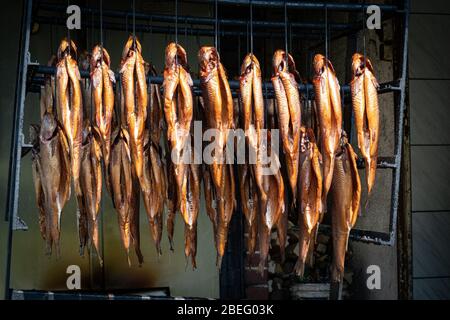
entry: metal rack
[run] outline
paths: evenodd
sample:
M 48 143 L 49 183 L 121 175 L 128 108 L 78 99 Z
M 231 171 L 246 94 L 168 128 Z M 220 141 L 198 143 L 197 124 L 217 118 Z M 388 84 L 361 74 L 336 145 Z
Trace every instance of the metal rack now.
M 10 299 L 12 292 L 10 286 L 13 233 L 17 230 L 26 230 L 27 226 L 18 215 L 19 185 L 20 180 L 21 158 L 32 147 L 24 143 L 23 129 L 24 107 L 26 94 L 37 90 L 42 83 L 44 74 L 54 74 L 54 68 L 31 63 L 29 50 L 32 22 L 59 24 L 65 23 L 59 19 L 54 19 L 37 14 L 33 15 L 33 9 L 57 12 L 66 7 L 38 1 L 35 8 L 32 0 L 25 0 L 22 16 L 14 110 L 14 117 L 10 158 L 7 203 L 5 218 L 9 223 L 8 227 L 5 288 L 5 297 Z M 397 218 L 399 201 L 400 178 L 404 121 L 407 66 L 409 0 L 404 0 L 402 5 L 393 5 L 379 4 L 381 10 L 393 16 L 403 35 L 398 57 L 399 66 L 396 81 L 382 84 L 378 93 L 394 92 L 396 100 L 395 113 L 396 124 L 395 133 L 395 156 L 378 159 L 378 169 L 393 170 L 389 232 L 385 233 L 374 231 L 353 229 L 350 236 L 354 240 L 381 245 L 393 246 L 396 240 Z M 189 35 L 214 35 L 214 29 L 205 28 L 218 22 L 214 19 L 201 17 L 178 16 L 177 20 L 174 16 L 152 14 L 136 13 L 135 19 L 147 21 L 147 24 L 135 25 L 135 31 L 162 33 L 174 33 L 174 28 L 170 27 L 152 26 L 149 22 L 183 23 L 197 26 L 197 28 L 190 27 Z M 372 4 L 358 3 L 299 2 L 274 0 L 270 1 L 252 0 L 253 7 L 285 7 L 295 10 L 360 11 Z M 237 281 L 234 273 L 238 267 L 242 267 L 242 262 L 233 261 L 230 248 L 242 248 L 242 241 L 231 236 L 229 248 L 225 257 L 220 282 L 230 281 L 234 283 L 224 295 L 235 298 L 242 296 L 242 279 Z M 361 22 L 346 24 L 329 24 L 329 29 L 354 34 L 361 29 Z M 292 22 L 290 27 L 300 30 L 319 30 L 325 28 L 323 23 Z M 257 28 L 280 28 L 285 25 L 278 22 L 255 21 L 253 25 Z M 130 30 L 129 25 L 105 22 L 102 28 L 114 30 Z M 248 6 L 249 0 L 216 0 L 222 5 Z M 246 20 L 220 19 L 219 22 L 224 25 L 239 26 L 249 25 Z M 102 12 L 105 17 L 128 17 L 130 12 L 106 10 Z M 297 37 L 312 38 L 322 38 L 323 34 L 311 32 L 308 34 L 296 32 Z M 299 88 L 301 92 L 313 93 L 312 84 L 301 84 Z M 221 31 L 220 35 L 238 36 L 242 35 L 242 31 Z M 229 81 L 233 94 L 237 97 L 238 81 Z M 98 14 L 97 9 L 82 8 L 83 13 Z M 161 84 L 163 80 L 161 77 L 150 77 L 150 82 Z M 194 94 L 200 93 L 198 80 L 194 80 Z M 271 92 L 272 84 L 267 82 L 263 84 L 267 92 Z M 268 32 L 256 31 L 254 36 L 267 36 Z M 236 221 L 240 226 L 231 229 L 242 232 L 242 221 Z M 343 86 L 343 93 L 348 94 L 350 90 L 348 86 Z M 284 36 L 284 33 L 270 33 L 271 36 Z M 88 77 L 87 72 L 81 72 L 82 77 Z M 323 231 L 327 231 L 328 227 L 323 225 Z M 360 162 L 358 167 L 363 167 L 364 163 Z M 91 25 L 94 29 L 99 26 Z

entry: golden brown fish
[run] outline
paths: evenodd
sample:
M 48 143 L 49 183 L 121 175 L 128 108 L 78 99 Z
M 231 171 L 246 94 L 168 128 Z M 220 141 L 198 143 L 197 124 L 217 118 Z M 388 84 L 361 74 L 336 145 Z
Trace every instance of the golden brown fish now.
M 180 211 L 185 223 L 185 254 L 186 258 L 191 258 L 191 263 L 194 270 L 196 267 L 197 233 L 197 221 L 200 205 L 200 188 L 201 178 L 200 176 L 199 165 L 194 164 L 190 164 L 186 171 L 185 170 L 186 177 L 183 181 L 180 203 Z
M 91 68 L 92 97 L 94 108 L 94 123 L 100 135 L 100 141 L 105 172 L 106 174 L 108 171 L 110 154 L 111 136 L 112 119 L 114 112 L 114 99 L 115 101 L 113 86 L 115 82 L 115 75 L 110 69 L 110 57 L 106 49 L 98 45 L 93 48 L 90 62 Z M 108 182 L 110 178 L 106 177 L 107 185 L 109 192 L 111 189 Z
M 232 165 L 227 164 L 222 167 L 223 172 L 221 176 L 222 178 L 222 186 L 217 192 L 216 188 L 217 217 L 216 240 L 217 257 L 216 262 L 217 267 L 220 268 L 227 243 L 229 225 L 234 212 L 234 208 L 236 207 L 234 174 Z
M 248 239 L 247 244 L 247 249 L 251 255 L 255 251 L 257 236 L 258 216 L 259 200 L 257 191 L 258 187 L 256 185 L 255 180 L 252 175 L 252 172 L 247 164 L 238 165 L 239 177 L 239 185 L 240 199 L 247 226 Z
M 255 163 L 252 163 L 253 167 L 254 175 L 260 194 L 262 200 L 266 200 L 266 195 L 262 186 L 262 165 L 261 160 L 262 129 L 264 129 L 264 103 L 262 91 L 262 87 L 261 72 L 259 62 L 253 54 L 249 54 L 245 57 L 241 68 L 240 85 L 240 94 L 243 108 L 244 118 L 244 123 L 243 128 L 246 134 L 248 144 L 254 156 Z
M 351 84 L 352 102 L 358 141 L 358 146 L 364 158 L 366 166 L 366 178 L 369 196 L 374 184 L 377 166 L 379 130 L 379 111 L 377 91 L 379 86 L 374 74 L 374 70 L 371 61 L 367 58 L 365 59 L 363 55 L 356 53 L 352 59 L 352 68 L 353 78 Z
M 40 211 L 40 229 L 46 244 L 46 253 L 51 254 L 54 245 L 57 257 L 60 257 L 60 221 L 62 210 L 70 195 L 70 169 L 68 144 L 63 131 L 59 126 L 53 114 L 45 112 L 42 118 L 39 136 L 39 142 L 35 144 L 32 158 L 34 182 L 37 200 Z M 39 127 L 34 127 L 34 135 Z
M 82 205 L 82 196 L 79 177 L 80 177 L 81 152 L 83 121 L 83 115 L 82 94 L 80 82 L 81 79 L 76 59 L 77 48 L 73 42 L 69 44 L 67 40 L 63 39 L 60 44 L 58 51 L 57 76 L 56 74 L 57 88 L 56 100 L 58 113 L 67 138 L 70 152 L 71 173 L 74 185 L 79 210 Z M 80 254 L 85 243 L 83 238 L 80 238 Z M 79 227 L 83 226 L 85 222 L 79 221 Z M 79 234 L 85 234 L 84 230 L 79 230 Z M 82 216 L 78 214 L 81 220 Z
M 143 177 L 143 164 L 144 154 L 143 156 L 144 131 L 147 114 L 147 86 L 146 82 L 144 61 L 141 54 L 142 50 L 141 45 L 137 39 L 132 36 L 130 36 L 123 50 L 120 68 L 121 83 L 123 92 L 124 109 L 127 127 L 130 137 L 130 147 L 133 166 L 140 183 L 141 188 L 143 191 L 146 187 Z
M 331 281 L 335 283 L 342 281 L 344 270 L 345 254 L 346 254 L 349 235 L 351 228 L 355 225 L 359 210 L 360 205 L 361 187 L 356 161 L 357 157 L 344 134 L 341 140 L 341 145 L 335 159 L 335 166 L 331 191 L 333 200 L 332 215 L 332 229 L 333 251 L 333 256 L 331 272 Z
M 284 199 L 285 195 L 285 189 L 282 175 L 279 166 L 279 161 L 276 154 L 271 152 L 271 135 L 269 131 L 268 134 L 267 149 L 272 160 L 278 164 L 274 166 L 271 176 L 267 174 L 263 176 L 263 184 L 267 197 L 267 201 L 260 201 L 259 227 L 259 246 L 260 256 L 259 271 L 262 275 L 266 264 L 269 250 L 272 228 L 276 227 L 277 229 L 281 255 L 284 261 L 284 251 L 287 229 L 287 212 L 285 212 L 285 203 Z
M 193 104 L 192 87 L 193 83 L 189 71 L 187 60 L 186 52 L 181 46 L 171 42 L 166 49 L 166 64 L 164 72 L 164 110 L 167 127 L 167 138 L 170 144 L 171 153 L 175 158 L 170 161 L 175 160 L 174 166 L 175 172 L 175 176 L 178 188 L 178 196 L 180 196 L 181 188 L 184 181 L 183 180 L 186 176 L 184 171 L 188 169 L 183 160 L 185 147 L 188 147 L 187 142 L 190 137 L 190 133 L 193 116 Z M 179 197 L 178 201 L 183 201 Z
M 321 144 L 321 152 L 323 159 L 323 182 L 322 211 L 326 213 L 326 201 L 328 192 L 330 188 L 333 177 L 334 159 L 339 146 L 339 141 L 342 130 L 342 115 L 339 83 L 335 73 L 334 68 L 330 61 L 326 59 L 323 55 L 319 54 L 314 56 L 313 66 L 315 73 L 313 80 L 313 84 L 315 93 L 316 106 L 319 112 L 319 116 Z
M 299 154 L 300 133 L 301 119 L 301 110 L 300 99 L 296 77 L 297 72 L 292 57 L 288 54 L 288 63 L 286 63 L 286 53 L 282 50 L 277 50 L 273 57 L 273 67 L 274 73 L 271 80 L 274 87 L 278 113 L 279 126 L 281 135 L 281 139 L 284 153 L 286 157 L 287 171 L 289 181 L 295 201 L 297 186 Z
M 46 241 L 46 222 L 45 203 L 45 199 L 42 187 L 42 183 L 41 179 L 38 165 L 39 157 L 39 140 L 40 126 L 31 124 L 29 130 L 30 143 L 32 146 L 31 153 L 33 182 L 35 191 L 35 195 L 37 204 L 39 211 L 39 227 L 42 238 Z M 45 108 L 44 113 L 45 115 Z
M 85 120 L 83 135 L 83 142 L 81 150 L 82 156 L 80 174 L 80 181 L 83 198 L 83 206 L 80 210 L 80 214 L 84 215 L 81 222 L 85 222 L 85 225 L 79 229 L 87 230 L 87 242 L 89 250 L 93 248 L 95 249 L 101 266 L 103 264 L 99 244 L 98 218 L 100 206 L 102 185 L 101 166 L 101 147 L 98 141 L 100 139 L 95 137 L 99 135 L 91 126 L 88 120 Z
M 207 119 L 206 123 L 208 128 L 217 129 L 219 135 L 215 141 L 216 147 L 214 150 L 212 168 L 212 178 L 216 188 L 220 188 L 222 179 L 223 168 L 225 161 L 225 156 L 228 134 L 228 129 L 232 128 L 234 123 L 234 105 L 225 70 L 220 61 L 219 55 L 216 49 L 212 47 L 202 47 L 199 51 L 198 55 L 200 68 L 199 72 L 203 99 Z
M 158 255 L 162 253 L 160 244 L 162 236 L 163 218 L 164 202 L 166 198 L 166 185 L 164 169 L 161 159 L 160 148 L 151 141 L 149 132 L 147 130 L 146 137 L 146 142 L 144 148 L 144 166 L 143 177 L 145 182 L 148 186 L 145 192 L 143 190 L 143 199 L 148 218 L 153 239 L 155 243 Z
M 178 191 L 175 174 L 175 167 L 172 161 L 170 152 L 166 152 L 166 156 L 165 159 L 167 171 L 166 170 L 167 180 L 167 195 L 166 199 L 167 211 L 167 221 L 166 219 L 167 227 L 167 232 L 169 240 L 170 248 L 173 252 L 173 244 L 174 226 L 175 222 L 176 214 L 179 210 Z
M 298 190 L 299 193 L 298 198 L 300 202 L 298 217 L 298 221 L 300 229 L 299 242 L 299 251 L 298 260 L 295 269 L 298 276 L 303 277 L 305 265 L 308 255 L 312 256 L 311 250 L 314 246 L 316 231 L 319 223 L 322 191 L 322 179 L 320 163 L 320 154 L 317 146 L 315 142 L 314 132 L 311 128 L 306 129 L 302 127 L 301 130 L 302 134 L 301 141 L 299 177 L 300 184 Z
M 132 240 L 132 228 L 133 216 L 136 198 L 135 186 L 133 184 L 133 170 L 131 162 L 131 157 L 129 145 L 129 134 L 124 128 L 118 128 L 112 133 L 111 159 L 109 169 L 109 174 L 112 191 L 112 195 L 114 207 L 118 213 L 119 228 L 123 244 L 127 254 L 128 264 L 131 265 L 129 251 Z M 142 263 L 142 257 L 138 257 L 140 263 Z M 139 199 L 139 192 L 137 196 Z

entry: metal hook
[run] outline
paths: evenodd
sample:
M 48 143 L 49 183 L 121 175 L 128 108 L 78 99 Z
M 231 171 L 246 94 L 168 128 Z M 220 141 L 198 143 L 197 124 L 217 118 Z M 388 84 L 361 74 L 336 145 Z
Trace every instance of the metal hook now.
M 285 59 L 286 69 L 289 70 L 288 61 L 289 52 L 288 51 L 288 28 L 287 23 L 288 19 L 287 14 L 287 0 L 284 0 L 284 15 L 285 39 Z
M 253 5 L 252 0 L 249 0 L 250 4 L 250 51 L 253 56 Z
M 325 5 L 325 52 L 326 62 L 328 65 L 328 12 L 327 5 Z
M 219 1 L 215 0 L 215 46 L 217 50 L 218 44 L 218 2 Z

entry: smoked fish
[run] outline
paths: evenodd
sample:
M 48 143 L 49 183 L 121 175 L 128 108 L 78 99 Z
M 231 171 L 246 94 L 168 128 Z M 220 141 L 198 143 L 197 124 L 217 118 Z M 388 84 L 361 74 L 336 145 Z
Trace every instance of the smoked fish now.
M 112 195 L 114 207 L 118 213 L 119 228 L 123 244 L 127 254 L 128 265 L 132 265 L 129 254 L 131 244 L 137 244 L 139 239 L 133 239 L 132 235 L 137 229 L 131 225 L 137 222 L 135 218 L 136 212 L 136 198 L 139 199 L 139 192 L 136 192 L 136 185 L 131 160 L 131 153 L 129 145 L 129 133 L 123 128 L 118 127 L 112 134 L 111 159 L 109 169 L 109 174 L 112 191 Z M 135 247 L 140 265 L 144 261 L 138 247 Z
M 335 159 L 335 168 L 333 174 L 333 180 L 331 189 L 332 197 L 332 230 L 333 254 L 331 272 L 331 279 L 332 283 L 338 283 L 342 281 L 344 270 L 345 256 L 347 249 L 350 230 L 355 225 L 360 207 L 361 185 L 356 162 L 357 157 L 351 145 L 348 142 L 345 133 L 342 137 L 339 149 Z
M 83 120 L 83 99 L 80 82 L 81 78 L 76 60 L 77 49 L 74 43 L 63 39 L 60 44 L 57 55 L 58 59 L 56 76 L 57 88 L 56 100 L 58 117 L 60 117 L 64 132 L 67 137 L 70 153 L 71 174 L 74 186 L 78 207 L 78 224 L 79 228 L 85 225 L 82 214 L 79 213 L 82 206 L 82 195 L 80 183 L 81 148 L 82 142 Z M 80 236 L 80 254 L 82 254 L 85 243 L 83 238 Z M 85 234 L 84 230 L 79 230 L 80 235 Z
M 60 222 L 62 210 L 70 196 L 70 175 L 69 146 L 63 130 L 58 123 L 54 115 L 46 111 L 42 117 L 40 129 L 37 125 L 31 128 L 31 133 L 34 137 L 35 141 L 32 153 L 32 167 L 36 197 L 40 213 L 39 221 L 41 234 L 46 243 L 46 253 L 50 255 L 54 246 L 57 257 L 60 258 Z M 39 137 L 36 139 L 37 130 L 39 130 Z
M 250 53 L 244 59 L 244 61 L 241 67 L 240 86 L 241 105 L 243 106 L 244 122 L 243 128 L 245 132 L 250 150 L 254 156 L 254 163 L 251 163 L 258 188 L 259 188 L 260 196 L 262 200 L 266 200 L 266 195 L 262 183 L 262 168 L 261 149 L 263 148 L 262 143 L 262 131 L 264 128 L 264 102 L 262 90 L 262 82 L 260 64 L 256 57 Z
M 120 73 L 123 96 L 124 110 L 127 128 L 130 136 L 130 147 L 132 162 L 133 166 L 143 192 L 146 187 L 143 177 L 144 156 L 143 152 L 144 144 L 144 132 L 147 115 L 147 106 L 148 100 L 146 76 L 145 75 L 145 63 L 142 56 L 142 48 L 140 43 L 136 37 L 130 36 L 127 41 L 122 53 L 122 57 L 120 65 Z
M 339 147 L 339 141 L 342 131 L 342 110 L 340 94 L 340 86 L 333 66 L 330 61 L 326 59 L 322 54 L 316 54 L 313 61 L 313 66 L 315 74 L 313 78 L 313 85 L 315 93 L 316 108 L 318 108 L 321 144 L 321 154 L 323 158 L 323 166 L 322 213 L 327 211 L 326 204 L 327 195 L 329 191 L 333 177 L 334 163 L 334 159 Z
M 298 260 L 295 269 L 298 276 L 303 277 L 305 264 L 308 257 L 312 257 L 311 249 L 314 247 L 315 237 L 319 222 L 320 214 L 322 191 L 322 178 L 320 162 L 320 154 L 316 144 L 313 130 L 310 128 L 306 129 L 302 126 L 301 134 L 299 178 L 298 198 L 300 203 L 298 215 L 298 222 L 300 230 L 299 239 L 299 249 Z
M 83 141 L 81 149 L 81 157 L 80 180 L 81 188 L 83 197 L 82 208 L 80 208 L 80 213 L 83 217 L 79 223 L 85 223 L 79 229 L 84 232 L 80 235 L 83 240 L 83 244 L 87 244 L 89 249 L 95 248 L 101 266 L 103 264 L 99 244 L 99 238 L 98 219 L 101 199 L 102 181 L 101 156 L 101 147 L 99 142 L 98 133 L 90 126 L 90 121 L 86 119 L 83 131 Z
M 295 64 L 291 55 L 286 58 L 286 53 L 282 50 L 277 50 L 274 54 L 272 63 L 273 65 L 273 75 L 271 80 L 274 87 L 281 139 L 286 160 L 288 178 L 294 200 L 296 196 L 298 174 L 299 152 L 301 117 L 301 104 L 296 77 L 299 78 L 298 73 L 295 68 Z
M 352 70 L 353 78 L 350 85 L 352 97 L 352 102 L 358 141 L 358 146 L 365 161 L 366 173 L 366 179 L 369 196 L 374 184 L 377 167 L 378 149 L 379 131 L 380 127 L 378 98 L 377 91 L 379 85 L 375 77 L 373 67 L 371 61 L 359 53 L 355 53 L 352 58 Z
M 105 169 L 105 180 L 109 192 L 111 192 L 111 187 L 109 184 L 109 179 L 106 175 L 108 172 L 110 157 L 111 136 L 112 124 L 112 120 L 114 112 L 114 105 L 115 99 L 113 87 L 115 82 L 116 82 L 114 73 L 110 68 L 110 57 L 106 49 L 99 45 L 94 47 L 91 55 L 90 66 L 91 70 L 90 74 L 91 78 L 92 94 L 94 113 L 94 126 L 99 133 L 101 149 L 102 153 L 103 165 Z

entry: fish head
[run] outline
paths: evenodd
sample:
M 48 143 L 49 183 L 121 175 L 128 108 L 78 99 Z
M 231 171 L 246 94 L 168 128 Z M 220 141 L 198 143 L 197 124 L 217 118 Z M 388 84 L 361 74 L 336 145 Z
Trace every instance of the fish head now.
M 41 122 L 40 135 L 40 139 L 43 141 L 47 141 L 51 140 L 54 135 L 57 128 L 57 122 L 54 116 L 47 112 L 43 115 Z
M 317 75 L 321 75 L 324 71 L 326 63 L 326 58 L 321 54 L 317 54 L 314 56 L 313 63 L 313 67 L 316 74 Z
M 137 53 L 141 53 L 142 49 L 141 45 L 139 41 L 136 36 L 130 35 L 126 43 L 122 52 L 122 59 L 126 59 L 127 57 L 131 56 L 137 52 Z
M 176 65 L 180 65 L 184 67 L 186 69 L 188 69 L 187 60 L 187 55 L 185 49 L 180 45 L 173 42 L 166 47 L 165 55 L 166 59 L 166 67 L 170 67 Z
M 246 55 L 243 62 L 241 66 L 241 78 L 243 78 L 247 75 L 251 73 L 253 69 L 253 58 L 252 60 L 253 53 L 252 55 L 251 53 Z
M 352 72 L 353 76 L 359 76 L 363 74 L 365 69 L 364 56 L 358 53 L 355 53 L 352 57 Z
M 279 49 L 274 52 L 272 63 L 275 76 L 276 75 L 280 73 L 278 72 L 286 71 L 287 69 L 285 52 L 283 50 Z
M 218 66 L 220 62 L 220 57 L 218 52 L 216 48 L 208 46 L 203 46 L 205 47 L 201 47 L 198 54 L 198 58 L 201 72 L 205 72 L 209 73 L 210 72 Z
M 340 145 L 343 149 L 348 143 L 348 136 L 347 134 L 343 129 L 342 132 L 340 139 Z
M 40 129 L 40 126 L 36 124 L 31 124 L 29 128 L 29 134 L 30 144 L 34 145 L 38 142 Z
M 77 56 L 77 48 L 75 44 L 71 39 L 69 45 L 69 41 L 65 38 L 61 40 L 57 53 L 57 56 L 59 60 L 63 59 L 66 56 L 71 56 L 75 58 L 76 60 Z
M 96 68 L 101 66 L 102 60 L 109 68 L 110 64 L 110 58 L 109 54 L 106 49 L 99 45 L 96 45 L 92 51 L 92 53 L 90 57 L 90 64 L 92 69 Z

